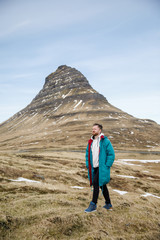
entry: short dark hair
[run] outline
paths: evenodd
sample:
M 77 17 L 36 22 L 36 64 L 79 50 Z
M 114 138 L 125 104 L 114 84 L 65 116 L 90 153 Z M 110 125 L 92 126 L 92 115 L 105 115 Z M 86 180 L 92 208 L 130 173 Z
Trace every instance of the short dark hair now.
M 102 131 L 103 127 L 101 124 L 100 124 L 97 123 L 93 124 L 93 126 L 98 126 Z

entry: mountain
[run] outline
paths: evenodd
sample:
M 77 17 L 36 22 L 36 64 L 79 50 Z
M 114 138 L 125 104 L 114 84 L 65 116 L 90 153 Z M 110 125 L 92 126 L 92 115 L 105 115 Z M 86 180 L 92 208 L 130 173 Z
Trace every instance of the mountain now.
M 101 123 L 104 128 L 104 132 L 111 141 L 115 149 L 138 149 L 159 150 L 160 129 L 160 125 L 151 120 L 141 119 L 136 118 L 126 113 L 110 104 L 105 97 L 92 88 L 85 76 L 74 68 L 62 65 L 56 71 L 52 73 L 45 79 L 45 83 L 42 89 L 27 107 L 22 110 L 0 125 L 0 132 L 1 138 L 0 145 L 0 149 L 26 149 L 30 148 L 75 149 L 84 149 L 91 134 L 92 124 L 96 122 Z

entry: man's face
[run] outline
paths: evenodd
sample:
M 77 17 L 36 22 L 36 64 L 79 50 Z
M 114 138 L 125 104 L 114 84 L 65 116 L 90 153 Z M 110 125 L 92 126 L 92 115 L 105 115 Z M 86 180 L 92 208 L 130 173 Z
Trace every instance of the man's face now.
M 96 136 L 100 134 L 101 133 L 101 129 L 96 125 L 94 127 L 93 125 L 92 132 L 93 136 Z

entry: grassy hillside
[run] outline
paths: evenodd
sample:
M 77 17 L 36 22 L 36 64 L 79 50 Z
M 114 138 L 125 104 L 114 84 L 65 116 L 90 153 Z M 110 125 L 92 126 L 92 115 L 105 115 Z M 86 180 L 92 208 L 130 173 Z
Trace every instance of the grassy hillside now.
M 0 172 L 0 189 L 1 193 L 0 198 L 1 207 L 0 220 L 0 239 L 22 240 L 39 239 L 80 239 L 84 240 L 103 239 L 115 240 L 144 239 L 155 240 L 160 239 L 160 222 L 158 217 L 160 210 L 160 184 L 159 186 L 160 178 L 158 174 L 160 167 L 160 163 L 149 162 L 126 162 L 118 160 L 119 159 L 160 159 L 159 155 L 121 154 L 116 153 L 116 159 L 111 171 L 111 175 L 112 179 L 108 185 L 113 206 L 113 211 L 108 211 L 102 208 L 104 201 L 103 197 L 100 192 L 97 211 L 90 214 L 84 213 L 84 209 L 88 207 L 92 194 L 87 177 L 87 171 L 85 167 L 85 160 L 84 153 L 70 152 L 35 151 L 23 153 L 1 152 L 0 159 L 1 163 Z M 11 179 L 15 180 L 20 177 L 34 180 L 39 182 L 20 182 L 12 181 Z M 113 190 L 127 191 L 123 196 Z M 153 194 L 150 196 L 143 196 L 146 192 Z M 82 189 L 72 188 L 76 186 L 83 187 Z M 136 178 L 127 178 L 127 176 L 134 177 Z

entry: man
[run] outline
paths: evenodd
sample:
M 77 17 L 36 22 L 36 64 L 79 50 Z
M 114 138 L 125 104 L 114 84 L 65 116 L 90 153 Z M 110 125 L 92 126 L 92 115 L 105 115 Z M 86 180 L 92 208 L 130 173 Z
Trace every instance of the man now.
M 102 125 L 96 123 L 93 125 L 92 132 L 92 136 L 88 143 L 86 150 L 86 166 L 88 170 L 88 177 L 90 181 L 90 186 L 94 185 L 93 186 L 93 197 L 88 208 L 84 211 L 88 213 L 91 212 L 96 211 L 99 192 L 99 186 L 102 190 L 102 192 L 105 199 L 105 204 L 103 207 L 108 210 L 112 210 L 112 206 L 107 186 L 106 185 L 110 180 L 110 168 L 114 162 L 115 156 L 114 150 L 110 141 L 102 132 Z

